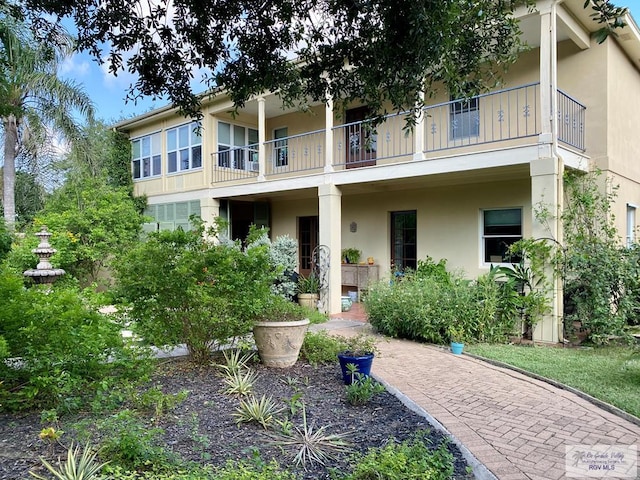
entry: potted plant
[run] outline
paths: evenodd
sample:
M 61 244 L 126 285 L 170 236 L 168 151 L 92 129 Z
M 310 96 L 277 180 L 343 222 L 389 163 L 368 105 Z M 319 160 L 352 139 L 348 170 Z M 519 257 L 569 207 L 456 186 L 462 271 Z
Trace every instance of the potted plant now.
M 348 263 L 351 264 L 358 264 L 360 260 L 362 254 L 361 250 L 354 248 L 346 248 L 341 251 L 342 258 Z
M 464 328 L 461 326 L 456 326 L 452 325 L 448 327 L 448 332 L 450 339 L 450 347 L 452 353 L 458 355 L 462 354 L 464 346 L 465 336 Z
M 284 368 L 292 367 L 296 362 L 308 327 L 310 322 L 303 307 L 278 295 L 272 295 L 268 300 L 264 309 L 256 318 L 253 329 L 253 335 L 260 359 L 267 367 Z
M 377 353 L 376 341 L 375 337 L 364 334 L 360 334 L 356 336 L 343 338 L 344 350 L 337 355 L 341 368 L 343 380 L 346 385 L 352 384 L 356 377 L 356 372 L 359 379 L 370 375 L 371 367 L 375 353 Z
M 298 303 L 302 306 L 312 309 L 316 309 L 318 305 L 320 285 L 319 278 L 312 272 L 308 277 L 300 276 L 298 280 Z

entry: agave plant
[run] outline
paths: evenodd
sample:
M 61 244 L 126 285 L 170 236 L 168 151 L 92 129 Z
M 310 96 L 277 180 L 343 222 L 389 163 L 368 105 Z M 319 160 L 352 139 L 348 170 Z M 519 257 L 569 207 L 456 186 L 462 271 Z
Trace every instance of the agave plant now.
M 67 461 L 62 465 L 59 463 L 57 468 L 48 463 L 45 459 L 41 458 L 42 463 L 46 468 L 56 479 L 63 480 L 92 480 L 98 478 L 100 470 L 110 462 L 99 463 L 96 461 L 97 453 L 92 451 L 88 443 L 80 456 L 80 447 L 73 448 L 73 442 L 67 452 Z M 41 480 L 48 480 L 47 478 L 30 471 L 30 475 Z
M 273 435 L 275 435 L 274 440 L 270 443 L 280 446 L 289 446 L 297 448 L 297 452 L 294 458 L 295 465 L 302 465 L 305 469 L 307 464 L 318 463 L 324 466 L 327 461 L 334 459 L 336 454 L 341 453 L 346 453 L 351 451 L 351 444 L 345 440 L 348 434 L 331 434 L 326 432 L 328 426 L 323 426 L 316 429 L 314 424 L 307 423 L 306 408 L 303 403 L 302 410 L 302 426 L 292 428 Z
M 241 401 L 240 406 L 237 408 L 236 413 L 231 414 L 236 418 L 236 424 L 254 421 L 260 424 L 266 429 L 274 420 L 275 415 L 282 411 L 282 408 L 278 407 L 272 397 L 266 397 L 264 394 L 259 401 L 255 397 L 251 397 L 246 400 Z

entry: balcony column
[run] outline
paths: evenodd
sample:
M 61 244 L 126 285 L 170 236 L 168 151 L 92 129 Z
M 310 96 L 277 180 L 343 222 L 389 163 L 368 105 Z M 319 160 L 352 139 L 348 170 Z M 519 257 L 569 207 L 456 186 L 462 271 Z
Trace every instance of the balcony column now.
M 329 173 L 334 171 L 333 164 L 333 129 L 334 123 L 333 100 L 329 92 L 327 92 L 325 108 L 325 161 L 324 172 Z
M 552 130 L 553 114 L 551 109 L 552 101 L 552 36 L 551 31 L 552 23 L 551 18 L 552 10 L 549 2 L 540 2 L 538 6 L 541 21 L 539 58 L 540 64 L 540 100 L 541 122 L 541 133 L 539 137 L 539 143 L 552 143 Z
M 318 187 L 319 205 L 319 244 L 327 246 L 330 252 L 329 261 L 329 282 L 328 297 L 324 303 L 327 310 L 326 313 L 333 314 L 341 312 L 341 293 L 342 289 L 341 280 L 341 199 L 342 195 L 340 189 L 333 184 L 325 184 Z
M 425 140 L 424 124 L 425 116 L 425 112 L 422 107 L 424 104 L 424 92 L 420 92 L 421 107 L 419 111 L 415 114 L 415 122 L 413 134 L 414 136 L 414 147 L 413 160 L 424 160 Z
M 264 97 L 260 97 L 257 99 L 258 105 L 258 139 L 259 143 L 258 148 L 258 160 L 259 170 L 257 180 L 260 181 L 265 181 L 266 163 L 266 148 L 265 144 L 266 138 L 266 126 L 265 103 Z

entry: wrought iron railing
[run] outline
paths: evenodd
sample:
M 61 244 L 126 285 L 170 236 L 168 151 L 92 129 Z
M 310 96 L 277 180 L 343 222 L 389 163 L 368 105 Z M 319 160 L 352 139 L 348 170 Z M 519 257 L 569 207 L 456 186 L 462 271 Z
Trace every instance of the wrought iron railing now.
M 526 85 L 484 94 L 467 99 L 460 99 L 425 107 L 420 120 L 424 139 L 422 154 L 499 142 L 517 141 L 541 134 L 540 83 Z M 382 122 L 375 126 L 371 121 L 359 121 L 333 127 L 333 166 L 337 168 L 361 167 L 412 160 L 416 149 L 415 133 L 407 127 L 406 113 L 396 113 L 385 116 Z M 318 130 L 265 142 L 265 177 L 300 172 L 319 171 L 325 166 L 325 130 Z M 258 147 L 253 145 L 219 151 L 213 154 L 214 181 L 226 181 L 257 177 L 258 172 Z M 558 91 L 558 141 L 584 151 L 584 128 L 586 107 L 562 91 Z
M 258 175 L 258 149 L 257 145 L 249 145 L 240 147 L 228 148 L 212 153 L 213 177 L 213 182 L 221 182 L 256 178 Z
M 568 145 L 584 151 L 585 149 L 585 137 L 584 132 L 586 112 L 586 107 L 562 91 L 558 90 L 558 112 L 557 116 L 558 126 L 558 140 Z
M 265 175 L 281 174 L 292 172 L 300 172 L 323 168 L 325 160 L 325 130 L 314 131 L 279 139 L 271 140 L 265 142 Z

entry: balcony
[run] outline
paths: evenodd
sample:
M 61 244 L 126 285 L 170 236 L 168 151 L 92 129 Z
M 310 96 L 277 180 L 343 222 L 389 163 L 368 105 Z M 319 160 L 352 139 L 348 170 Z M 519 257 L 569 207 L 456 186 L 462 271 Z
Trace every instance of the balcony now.
M 323 129 L 264 142 L 264 180 L 284 178 L 322 172 L 326 169 L 340 170 L 410 162 L 417 158 L 431 159 L 441 156 L 483 151 L 533 143 L 541 132 L 540 84 L 535 83 L 463 99 L 454 100 L 426 107 L 422 111 L 414 131 L 406 128 L 406 113 L 398 113 L 385 116 L 380 124 L 375 126 L 369 121 L 360 121 L 331 127 L 331 136 Z M 214 183 L 243 183 L 256 181 L 259 175 L 259 159 L 260 149 L 258 145 L 247 145 L 212 153 Z M 558 140 L 567 146 L 584 152 L 585 106 L 563 92 L 558 91 Z M 332 162 L 328 164 L 326 152 L 330 149 Z

